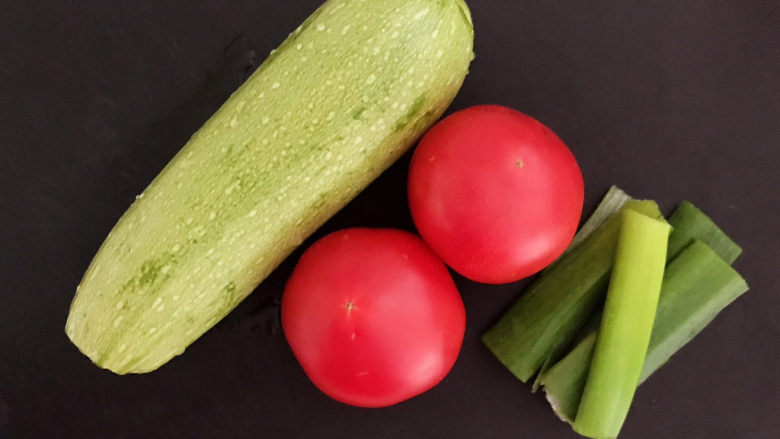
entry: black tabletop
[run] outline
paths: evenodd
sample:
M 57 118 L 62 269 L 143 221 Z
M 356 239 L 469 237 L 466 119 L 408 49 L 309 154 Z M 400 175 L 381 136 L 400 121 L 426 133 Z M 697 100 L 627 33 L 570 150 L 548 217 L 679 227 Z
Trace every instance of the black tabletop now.
M 39 0 L 4 2 L 0 16 L 0 286 L 0 437 L 22 438 L 575 438 L 569 427 L 556 419 L 542 397 L 512 377 L 491 355 L 478 339 L 528 282 L 499 286 L 482 285 L 454 276 L 467 308 L 467 329 L 462 351 L 453 370 L 439 386 L 416 398 L 386 409 L 358 409 L 329 400 L 306 379 L 278 326 L 278 304 L 285 281 L 301 252 L 297 250 L 242 304 L 180 356 L 150 375 L 116 376 L 93 365 L 66 339 L 64 325 L 74 290 L 94 253 L 120 215 L 187 139 L 265 57 L 318 5 L 319 0 L 274 1 L 128 2 Z M 778 304 L 780 149 L 780 4 L 776 1 L 526 1 L 472 0 L 476 60 L 450 111 L 485 102 L 509 105 L 542 121 L 559 134 L 577 156 L 586 179 L 586 215 L 612 183 L 636 196 L 656 199 L 667 213 L 682 199 L 689 199 L 711 215 L 745 250 L 735 265 L 752 287 L 638 390 L 622 438 L 771 438 L 780 430 L 780 397 Z M 413 230 L 404 195 L 408 153 L 303 245 L 328 232 L 350 226 L 386 226 Z

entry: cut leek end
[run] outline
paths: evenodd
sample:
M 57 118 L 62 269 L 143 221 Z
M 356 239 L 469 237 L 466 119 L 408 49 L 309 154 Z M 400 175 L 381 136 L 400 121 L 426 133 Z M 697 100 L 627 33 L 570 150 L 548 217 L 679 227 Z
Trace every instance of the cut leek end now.
M 533 377 L 536 371 L 533 367 L 521 353 L 511 349 L 512 344 L 506 341 L 504 337 L 501 335 L 499 330 L 494 327 L 489 330 L 482 335 L 481 340 L 483 343 L 499 362 L 514 376 L 521 381 L 525 383 Z
M 585 337 L 563 358 L 544 373 L 540 380 L 540 384 L 544 388 L 545 396 L 550 403 L 556 415 L 562 420 L 570 424 L 574 422 L 587 377 L 598 331 L 594 330 Z
M 726 263 L 731 264 L 738 258 L 742 251 L 741 247 L 737 244 L 716 225 L 711 218 L 706 215 L 689 201 L 683 201 L 671 216 L 669 222 L 674 229 L 669 239 L 668 252 L 668 259 L 672 259 L 676 256 L 695 239 L 699 239 L 717 253 Z

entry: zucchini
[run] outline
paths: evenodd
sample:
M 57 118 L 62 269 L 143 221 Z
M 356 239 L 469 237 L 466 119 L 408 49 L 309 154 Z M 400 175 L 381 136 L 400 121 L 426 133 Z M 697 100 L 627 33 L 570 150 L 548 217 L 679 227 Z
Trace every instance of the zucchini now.
M 330 0 L 313 12 L 197 132 L 120 218 L 92 261 L 75 293 L 65 331 L 74 344 L 97 365 L 119 374 L 151 372 L 181 352 L 243 300 L 290 252 L 405 152 L 432 123 L 439 118 L 459 90 L 473 55 L 473 30 L 469 11 L 462 0 Z

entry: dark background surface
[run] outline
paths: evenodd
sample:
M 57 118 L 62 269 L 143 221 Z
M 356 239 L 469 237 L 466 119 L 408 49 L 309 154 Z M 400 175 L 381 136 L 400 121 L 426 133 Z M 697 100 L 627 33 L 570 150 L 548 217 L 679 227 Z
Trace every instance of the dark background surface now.
M 576 437 L 527 386 L 512 378 L 477 339 L 522 289 L 523 284 L 483 286 L 455 276 L 468 311 L 467 331 L 461 355 L 450 375 L 431 391 L 394 407 L 377 410 L 357 409 L 331 401 L 312 386 L 296 363 L 275 321 L 278 299 L 300 249 L 229 316 L 174 360 L 152 374 L 120 377 L 95 367 L 68 342 L 63 328 L 74 289 L 96 250 L 121 213 L 199 126 L 285 36 L 318 6 L 319 0 L 293 1 L 114 2 L 94 1 L 5 1 L 0 10 L 0 286 L 0 436 L 18 438 L 337 438 L 559 438 Z M 775 438 L 780 430 L 780 395 L 778 306 L 780 149 L 780 9 L 778 1 L 527 1 L 471 0 L 476 33 L 476 59 L 452 110 L 484 102 L 512 106 L 541 120 L 560 135 L 579 159 L 586 180 L 586 215 L 613 182 L 637 197 L 656 198 L 667 213 L 684 197 L 699 205 L 745 248 L 735 267 L 746 277 L 752 289 L 639 389 L 621 438 Z M 406 156 L 313 236 L 349 226 L 388 226 L 412 229 L 405 198 Z

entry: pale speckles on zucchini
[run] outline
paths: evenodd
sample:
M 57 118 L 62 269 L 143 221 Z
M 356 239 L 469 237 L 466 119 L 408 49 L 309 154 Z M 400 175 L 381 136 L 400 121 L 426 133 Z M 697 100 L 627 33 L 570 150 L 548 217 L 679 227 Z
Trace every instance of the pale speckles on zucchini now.
M 426 97 L 423 93 L 415 99 L 404 115 L 397 121 L 394 127 L 394 131 L 400 131 L 407 127 L 408 124 L 417 118 L 417 117 L 423 108 L 426 102 Z M 402 110 L 407 107 L 401 107 Z
M 73 301 L 66 331 L 71 340 L 98 365 L 120 374 L 151 371 L 178 354 L 246 297 L 292 250 L 400 156 L 447 107 L 459 89 L 472 58 L 473 31 L 465 4 L 460 0 L 329 0 L 286 40 L 191 139 L 121 218 L 91 263 Z

